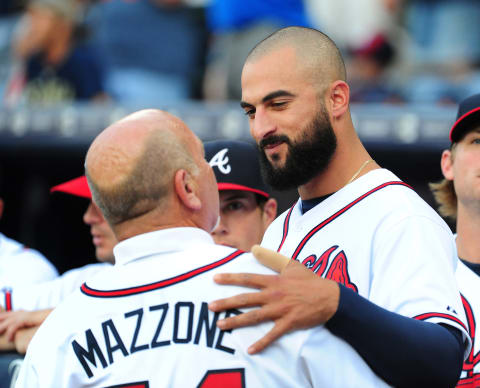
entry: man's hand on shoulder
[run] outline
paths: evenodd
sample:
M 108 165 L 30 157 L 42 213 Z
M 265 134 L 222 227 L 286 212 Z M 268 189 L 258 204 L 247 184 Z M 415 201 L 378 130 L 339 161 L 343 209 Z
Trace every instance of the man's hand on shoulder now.
M 273 329 L 248 349 L 249 354 L 258 353 L 282 335 L 294 330 L 308 328 L 323 324 L 331 318 L 337 310 L 339 302 L 340 292 L 338 284 L 333 281 L 319 277 L 295 260 L 291 260 L 280 254 L 262 247 L 254 246 L 252 252 L 259 262 L 280 273 L 279 275 L 261 275 L 248 273 L 222 274 L 215 275 L 214 279 L 217 284 L 245 286 L 258 289 L 258 292 L 246 293 L 223 299 L 214 301 L 209 304 L 209 309 L 216 312 L 236 308 L 255 307 L 259 308 L 240 315 L 217 321 L 217 326 L 224 330 L 253 325 L 270 320 L 275 322 Z

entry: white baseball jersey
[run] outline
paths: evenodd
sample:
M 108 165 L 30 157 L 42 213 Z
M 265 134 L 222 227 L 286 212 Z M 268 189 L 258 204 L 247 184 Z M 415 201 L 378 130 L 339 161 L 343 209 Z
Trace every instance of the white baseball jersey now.
M 116 264 L 88 281 L 51 313 L 31 342 L 17 382 L 17 387 L 154 387 L 233 387 L 369 387 L 386 386 L 346 342 L 335 336 L 322 326 L 313 329 L 297 331 L 284 336 L 258 355 L 249 356 L 245 349 L 272 328 L 273 323 L 266 323 L 253 327 L 224 331 L 220 331 L 215 324 L 217 319 L 241 313 L 236 310 L 220 313 L 209 312 L 207 303 L 215 299 L 231 296 L 247 290 L 236 286 L 219 286 L 211 279 L 215 273 L 252 271 L 265 274 L 273 272 L 258 263 L 251 254 L 214 244 L 210 234 L 195 228 L 175 228 L 139 235 L 121 242 L 114 249 Z
M 58 276 L 58 272 L 54 265 L 47 260 L 41 253 L 33 249 L 28 248 L 16 241 L 7 237 L 0 233 L 0 289 L 22 285 L 38 283 L 51 280 Z
M 72 269 L 53 280 L 37 284 L 29 285 L 22 285 L 5 290 L 0 291 L 0 304 L 6 311 L 17 310 L 24 310 L 31 311 L 56 307 L 64 298 L 82 285 L 88 279 L 102 270 L 113 266 L 109 263 L 95 263 Z
M 480 322 L 480 277 L 476 273 L 469 269 L 466 265 L 459 261 L 456 272 L 456 277 L 461 294 L 467 320 L 467 325 L 473 344 L 473 346 L 464 363 L 462 372 L 457 387 L 474 388 L 480 387 L 480 337 L 477 332 L 480 327 L 475 323 Z
M 449 228 L 433 209 L 429 206 L 408 186 L 388 170 L 378 168 L 366 174 L 327 198 L 302 216 L 300 200 L 275 220 L 266 231 L 262 245 L 299 261 L 318 275 L 337 281 L 378 305 L 390 311 L 421 320 L 450 325 L 462 331 L 467 342 L 467 355 L 471 344 L 466 330 L 465 317 L 455 279 L 456 249 L 453 236 Z

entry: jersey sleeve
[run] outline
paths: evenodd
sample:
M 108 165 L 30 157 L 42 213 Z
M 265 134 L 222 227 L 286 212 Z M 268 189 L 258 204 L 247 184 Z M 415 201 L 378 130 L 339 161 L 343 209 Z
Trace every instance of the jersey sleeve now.
M 18 285 L 22 285 L 37 284 L 43 282 L 52 280 L 58 277 L 58 272 L 54 265 L 50 262 L 39 252 L 22 246 L 14 253 L 8 263 L 8 274 L 4 274 L 7 276 L 1 276 L 2 282 L 1 287 L 14 287 Z
M 416 319 L 453 326 L 461 331 L 469 349 L 471 345 L 466 326 L 466 321 L 455 277 L 456 257 L 456 251 L 453 236 L 448 228 L 425 216 L 408 216 L 380 230 L 374 237 L 373 246 L 373 269 L 369 300 L 393 312 Z
M 51 281 L 27 286 L 20 286 L 7 290 L 2 291 L 2 296 L 0 302 L 6 310 L 25 310 L 30 311 L 55 307 L 68 295 L 78 288 L 89 278 L 93 276 L 105 268 L 111 267 L 111 264 L 101 263 L 95 263 L 71 270 L 66 272 L 61 276 Z

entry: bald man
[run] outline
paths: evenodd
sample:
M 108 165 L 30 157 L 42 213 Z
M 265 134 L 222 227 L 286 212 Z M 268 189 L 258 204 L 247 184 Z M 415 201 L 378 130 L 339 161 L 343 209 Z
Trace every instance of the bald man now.
M 391 172 L 381 168 L 369 155 L 355 131 L 349 108 L 349 92 L 343 60 L 338 49 L 328 36 L 316 30 L 291 26 L 278 31 L 259 43 L 247 57 L 242 74 L 242 107 L 248 117 L 251 134 L 257 143 L 267 183 L 277 190 L 298 188 L 300 199 L 268 227 L 261 245 L 294 259 L 279 277 L 240 274 L 219 276 L 218 282 L 260 288 L 262 292 L 218 301 L 211 304 L 212 310 L 260 306 L 260 310 L 218 321 L 219 328 L 229 329 L 274 319 L 276 325 L 268 335 L 253 345 L 250 351 L 254 354 L 288 331 L 323 323 L 334 334 L 351 344 L 380 377 L 395 386 L 454 386 L 460 373 L 463 358 L 471 344 L 465 325 L 465 319 L 454 275 L 456 261 L 454 240 L 449 228 L 436 213 L 407 185 Z M 300 262 L 319 276 L 312 279 Z
M 251 329 L 221 331 L 214 326 L 217 319 L 241 313 L 237 309 L 221 314 L 208 312 L 207 302 L 218 296 L 229 296 L 239 291 L 238 287 L 220 287 L 213 282 L 212 276 L 222 270 L 237 272 L 248 268 L 263 274 L 272 274 L 271 270 L 258 264 L 251 254 L 230 247 L 215 245 L 210 234 L 217 222 L 219 212 L 218 191 L 213 171 L 205 159 L 201 142 L 178 118 L 162 111 L 148 110 L 135 113 L 109 127 L 94 140 L 86 156 L 86 172 L 93 198 L 112 228 L 119 242 L 114 248 L 115 266 L 86 283 L 51 313 L 31 342 L 16 387 L 205 387 L 345 387 L 358 386 L 379 387 L 386 386 L 351 347 L 321 327 L 295 332 L 261 355 L 248 356 L 246 346 L 251 340 L 265 334 L 272 327 L 270 322 Z

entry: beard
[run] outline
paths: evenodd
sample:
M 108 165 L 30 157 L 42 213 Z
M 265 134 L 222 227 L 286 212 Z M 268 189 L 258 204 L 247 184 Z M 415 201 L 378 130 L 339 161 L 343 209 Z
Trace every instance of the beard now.
M 260 162 L 262 175 L 265 181 L 273 188 L 277 190 L 286 190 L 298 187 L 304 185 L 327 168 L 337 146 L 336 137 L 325 108 L 322 106 L 320 110 L 312 120 L 305 128 L 299 141 L 293 142 L 285 135 L 273 135 L 260 141 L 258 146 L 260 155 Z M 284 142 L 288 147 L 285 163 L 283 167 L 274 167 L 265 155 L 264 147 L 279 142 Z

